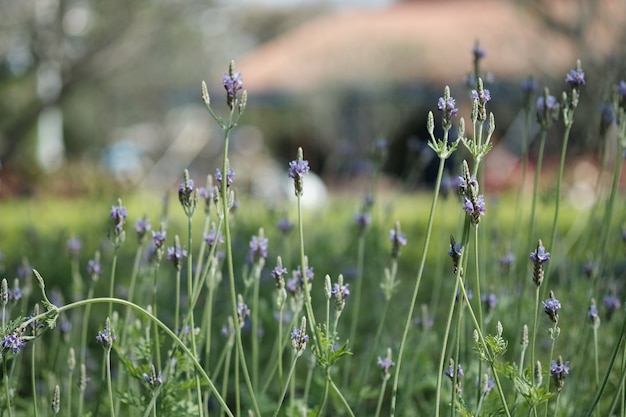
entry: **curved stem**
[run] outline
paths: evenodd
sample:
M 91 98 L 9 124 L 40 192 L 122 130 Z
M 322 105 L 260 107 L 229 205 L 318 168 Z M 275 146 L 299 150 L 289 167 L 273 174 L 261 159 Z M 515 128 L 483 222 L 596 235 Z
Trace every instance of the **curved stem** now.
M 295 371 L 295 367 L 297 362 L 298 357 L 299 356 L 295 355 L 287 377 L 287 379 L 280 397 L 279 398 L 277 407 L 273 415 L 275 417 L 277 417 L 284 400 L 287 391 L 289 387 L 289 383 L 293 376 Z
M 550 249 L 554 254 L 556 246 L 556 234 L 560 209 L 562 182 L 566 154 L 572 123 L 567 123 L 565 127 L 564 137 L 561 152 L 559 170 L 557 180 L 557 185 L 555 199 L 554 214 L 551 234 Z M 549 273 L 552 264 L 547 265 L 544 282 L 545 288 L 548 288 L 548 282 L 551 274 Z
M 406 319 L 402 338 L 398 354 L 397 365 L 392 388 L 391 407 L 390 417 L 395 417 L 397 394 L 400 371 L 406 342 L 412 321 L 413 313 L 423 273 L 429 246 L 439 192 L 445 162 L 445 158 L 440 158 L 440 160 L 434 194 L 429 216 L 427 229 L 422 256 L 411 301 Z
M 534 238 L 535 219 L 537 200 L 539 179 L 541 175 L 542 163 L 547 133 L 547 129 L 542 129 L 541 133 L 538 157 L 534 179 L 532 200 L 531 207 L 531 212 L 529 220 L 529 236 L 528 234 L 529 242 L 528 247 L 532 246 L 532 242 Z
M 115 417 L 115 407 L 114 403 L 112 387 L 111 372 L 111 363 L 110 356 L 111 348 L 109 347 L 106 351 L 105 358 L 104 363 L 105 361 L 105 366 L 107 386 L 108 394 L 109 398 L 110 408 L 111 417 Z M 112 306 L 112 303 L 109 304 Z
M 79 307 L 97 304 L 119 304 L 124 306 L 128 306 L 132 309 L 140 313 L 155 324 L 173 340 L 175 346 L 183 351 L 189 357 L 192 364 L 196 370 L 206 381 L 211 391 L 215 396 L 219 404 L 226 409 L 226 412 L 229 417 L 234 417 L 224 400 L 210 378 L 197 359 L 181 339 L 165 324 L 151 313 L 139 306 L 126 300 L 116 298 L 102 297 L 83 300 L 78 301 L 58 307 L 54 310 L 42 313 L 27 320 L 22 324 L 25 326 L 36 320 L 43 321 L 51 314 L 59 314 L 62 312 L 71 310 Z

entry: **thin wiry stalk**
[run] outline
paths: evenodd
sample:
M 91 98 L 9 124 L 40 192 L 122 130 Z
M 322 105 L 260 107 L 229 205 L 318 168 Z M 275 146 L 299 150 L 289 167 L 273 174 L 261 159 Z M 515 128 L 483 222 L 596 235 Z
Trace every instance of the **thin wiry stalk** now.
M 437 177 L 435 184 L 435 189 L 430 211 L 424 247 L 413 293 L 409 308 L 399 349 L 397 361 L 397 365 L 392 388 L 391 407 L 390 417 L 395 417 L 397 395 L 400 371 L 406 342 L 412 321 L 413 313 L 416 302 L 419 289 L 429 248 L 432 229 L 443 173 L 445 158 L 440 158 L 440 160 Z

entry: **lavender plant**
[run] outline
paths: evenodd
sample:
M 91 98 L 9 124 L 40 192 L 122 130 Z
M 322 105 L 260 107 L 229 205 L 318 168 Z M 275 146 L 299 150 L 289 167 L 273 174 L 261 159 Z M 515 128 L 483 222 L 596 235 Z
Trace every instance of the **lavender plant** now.
M 527 81 L 524 98 L 526 119 L 535 110 L 540 124 L 538 166 L 530 199 L 522 189 L 513 199 L 524 206 L 515 210 L 514 223 L 504 221 L 501 213 L 511 207 L 494 203 L 482 166 L 494 142 L 495 116 L 488 111 L 492 96 L 479 65 L 486 52 L 476 43 L 469 97 L 471 127 L 467 128 L 448 86 L 436 104 L 444 136 L 435 138 L 435 115 L 427 115 L 428 147 L 440 159 L 433 192 L 425 196 L 396 197 L 412 209 L 391 214 L 382 211 L 378 183 L 387 146 L 377 142 L 373 179 L 355 217 L 340 209 L 317 217 L 305 210 L 302 201 L 311 167 L 301 147 L 284 172 L 292 180 L 296 203 L 264 217 L 280 231 L 247 217 L 245 198 L 236 225 L 232 218 L 238 184 L 229 160 L 229 141 L 248 103 L 242 76 L 232 63 L 224 77 L 226 117 L 215 112 L 205 82 L 202 86 L 202 100 L 224 134 L 221 164 L 199 189 L 187 170 L 176 190 L 181 208 L 170 214 L 165 203 L 158 221 L 150 222 L 151 213 L 130 197 L 112 207 L 106 225 L 110 241 L 84 260 L 81 249 L 96 246 L 72 233 L 66 245 L 69 303 L 46 286 L 43 275 L 56 276 L 45 264 L 33 269 L 26 257 L 17 262 L 16 276 L 6 273 L 0 284 L 2 384 L 0 408 L 8 416 L 47 415 L 239 416 L 366 415 L 438 415 L 467 416 L 610 415 L 626 413 L 625 315 L 622 310 L 619 262 L 623 262 L 624 199 L 618 187 L 626 139 L 626 83 L 615 84 L 612 97 L 611 137 L 618 151 L 608 198 L 596 205 L 601 227 L 584 240 L 568 242 L 555 231 L 572 224 L 565 198 L 561 197 L 567 161 L 567 144 L 586 75 L 579 63 L 564 77 L 569 89 L 559 102 L 545 90 L 532 107 L 535 82 Z M 540 217 L 545 210 L 539 197 L 544 142 L 558 114 L 565 123 L 556 194 L 550 201 L 555 216 L 547 231 Z M 456 179 L 458 199 L 439 200 L 445 165 L 462 144 L 466 158 Z M 343 234 L 330 217 L 341 218 L 352 226 L 354 245 L 341 249 Z M 145 212 L 135 224 L 136 240 L 126 239 L 127 216 Z M 568 278 L 550 264 L 568 265 L 586 258 L 591 267 L 567 269 Z M 356 274 L 340 269 L 337 259 L 352 258 L 356 246 Z M 430 206 L 427 220 L 413 210 L 413 206 Z M 526 295 L 523 282 L 534 283 L 536 297 Z M 499 246 L 499 236 L 515 235 L 512 244 Z M 534 235 L 549 233 L 548 249 Z M 291 245 L 289 231 L 297 229 L 297 244 Z M 590 306 L 586 312 L 572 307 L 578 305 Z M 524 147 L 530 142 L 524 130 Z

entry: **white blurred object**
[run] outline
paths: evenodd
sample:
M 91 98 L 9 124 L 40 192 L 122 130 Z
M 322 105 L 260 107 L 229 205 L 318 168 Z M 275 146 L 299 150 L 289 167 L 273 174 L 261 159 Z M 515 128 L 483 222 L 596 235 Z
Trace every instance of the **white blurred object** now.
M 321 178 L 311 171 L 303 177 L 303 194 L 301 198 L 302 207 L 306 209 L 317 209 L 323 207 L 328 198 L 328 190 Z M 293 179 L 289 178 L 288 174 L 285 172 L 285 190 L 290 197 L 290 201 L 294 204 L 297 200 L 295 193 Z
M 37 129 L 38 127 L 36 154 L 38 162 L 42 169 L 48 172 L 58 169 L 64 163 L 64 155 L 65 149 L 63 139 L 63 115 L 61 110 L 57 107 L 47 107 L 39 113 Z

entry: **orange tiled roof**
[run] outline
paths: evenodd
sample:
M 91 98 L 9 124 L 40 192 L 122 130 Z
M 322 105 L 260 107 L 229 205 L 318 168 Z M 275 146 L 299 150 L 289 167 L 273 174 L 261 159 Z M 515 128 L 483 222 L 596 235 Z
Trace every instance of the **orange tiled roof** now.
M 498 78 L 523 78 L 530 74 L 539 75 L 556 71 L 563 72 L 573 67 L 577 58 L 577 49 L 567 37 L 546 29 L 542 22 L 511 2 L 500 0 L 457 1 L 410 2 L 402 3 L 383 9 L 370 9 L 343 11 L 317 18 L 260 46 L 238 60 L 238 68 L 242 71 L 247 88 L 254 91 L 275 90 L 304 91 L 340 85 L 384 85 L 390 83 L 424 82 L 453 83 L 463 79 L 470 70 L 472 63 L 471 50 L 476 39 L 487 52 L 482 68 L 493 73 Z

